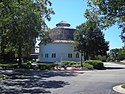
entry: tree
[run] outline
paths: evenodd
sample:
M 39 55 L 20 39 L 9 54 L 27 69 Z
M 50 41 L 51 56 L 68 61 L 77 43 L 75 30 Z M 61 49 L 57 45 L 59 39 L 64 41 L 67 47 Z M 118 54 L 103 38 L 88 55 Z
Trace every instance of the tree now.
M 121 47 L 123 48 L 119 49 L 118 56 L 117 58 L 120 60 L 124 60 L 125 58 L 125 47 Z
M 4 0 L 0 2 L 0 3 L 2 6 L 0 9 L 5 10 L 5 11 L 0 11 L 3 15 L 1 16 L 0 17 L 1 22 L 0 27 L 3 33 L 2 36 L 5 35 L 7 36 L 4 39 L 5 40 L 7 41 L 6 44 L 3 45 L 7 46 L 5 48 L 9 47 L 13 47 L 15 51 L 18 55 L 20 64 L 21 64 L 21 60 L 22 54 L 29 54 L 31 51 L 35 46 L 35 42 L 36 36 L 37 38 L 39 34 L 44 27 L 46 27 L 46 25 L 44 19 L 50 20 L 50 14 L 54 14 L 53 10 L 47 6 L 51 6 L 51 2 L 48 0 L 7 0 L 9 1 L 5 0 L 4 2 Z M 8 17 L 9 14 L 9 19 L 6 17 Z M 5 12 L 6 10 L 8 12 Z M 3 19 L 5 20 L 2 20 Z M 6 20 L 7 19 L 7 22 Z M 2 40 L 3 41 L 3 38 Z
M 115 60 L 119 59 L 118 58 L 118 54 L 119 56 L 120 49 L 116 48 L 115 49 L 111 49 L 109 53 L 110 57 L 111 57 Z
M 99 23 L 101 28 L 103 28 L 111 26 L 115 24 L 116 23 L 118 24 L 121 29 L 122 27 L 122 31 L 125 32 L 125 1 L 123 0 L 88 0 L 88 4 L 89 8 L 87 9 L 85 13 L 85 17 L 89 19 L 90 18 L 92 18 Z
M 123 48 L 119 48 L 111 49 L 109 53 L 110 57 L 113 57 L 114 60 L 124 60 L 125 58 L 125 47 L 121 47 Z
M 109 44 L 106 40 L 105 42 L 104 35 L 98 27 L 97 23 L 96 23 L 91 20 L 89 20 L 85 23 L 84 23 L 77 27 L 77 31 L 75 33 L 75 46 L 76 50 L 82 53 L 84 52 L 85 56 L 85 59 L 93 59 L 96 57 L 94 56 L 100 55 L 102 56 L 107 54 L 107 52 L 109 49 L 108 43 Z
M 0 55 L 4 54 L 4 50 L 6 45 L 5 42 L 6 44 L 6 39 L 4 38 L 8 37 L 6 35 L 6 31 L 8 31 L 7 26 L 8 28 L 8 24 L 11 20 L 11 15 L 12 15 L 10 11 L 11 10 L 10 7 L 11 3 L 12 5 L 12 1 L 10 0 L 1 0 L 0 3 L 0 15 L 1 13 L 0 18 L 0 32 L 1 42 L 1 46 L 0 44 L 1 48 L 1 52 L 2 54 Z
M 41 43 L 42 43 L 46 45 L 46 44 L 51 42 L 52 41 L 50 37 L 49 38 L 49 33 L 47 32 L 43 32 L 45 33 L 40 34 L 40 39 Z

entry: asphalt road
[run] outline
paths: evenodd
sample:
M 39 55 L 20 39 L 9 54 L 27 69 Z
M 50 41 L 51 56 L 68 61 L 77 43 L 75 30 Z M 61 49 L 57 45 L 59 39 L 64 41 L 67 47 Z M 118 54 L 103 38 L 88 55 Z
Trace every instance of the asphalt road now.
M 86 71 L 82 71 L 77 73 L 73 73 L 73 75 L 63 76 L 55 76 L 47 78 L 46 79 L 46 80 L 51 81 L 57 81 L 52 85 L 56 85 L 55 86 L 60 83 L 57 82 L 63 82 L 62 86 L 61 87 L 51 88 L 46 89 L 48 90 L 52 93 L 50 94 L 119 94 L 119 93 L 112 90 L 113 86 L 114 86 L 125 83 L 125 69 L 122 68 L 125 68 L 125 65 L 114 64 L 108 63 L 104 63 L 105 67 L 109 67 L 108 68 L 107 70 L 100 70 Z
M 110 63 L 104 63 L 105 67 L 107 67 L 107 69 L 106 70 L 102 70 L 84 71 L 51 71 L 33 70 L 22 70 L 24 69 L 18 70 L 0 70 L 0 72 L 8 76 L 4 79 L 0 79 L 0 94 L 119 94 L 119 93 L 112 90 L 113 86 L 114 86 L 125 83 L 125 65 L 114 64 Z

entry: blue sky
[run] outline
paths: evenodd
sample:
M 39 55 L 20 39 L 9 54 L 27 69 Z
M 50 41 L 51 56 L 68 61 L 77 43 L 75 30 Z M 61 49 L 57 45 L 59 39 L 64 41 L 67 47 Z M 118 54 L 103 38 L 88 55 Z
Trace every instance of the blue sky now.
M 57 23 L 63 20 L 64 20 L 71 24 L 71 27 L 76 28 L 76 26 L 77 26 L 85 22 L 87 20 L 84 17 L 84 13 L 87 7 L 86 1 L 84 0 L 51 0 L 52 4 L 52 7 L 55 12 L 55 15 L 52 15 L 51 18 L 52 18 L 51 21 L 47 22 L 49 21 L 46 21 L 47 25 L 51 28 L 54 28 Z M 119 36 L 121 32 L 121 30 L 117 28 L 119 27 L 115 25 L 115 26 L 112 27 L 106 30 L 103 30 L 103 33 L 104 31 L 106 41 L 110 41 L 109 42 L 110 49 L 116 48 L 120 48 L 124 45 L 123 44 Z

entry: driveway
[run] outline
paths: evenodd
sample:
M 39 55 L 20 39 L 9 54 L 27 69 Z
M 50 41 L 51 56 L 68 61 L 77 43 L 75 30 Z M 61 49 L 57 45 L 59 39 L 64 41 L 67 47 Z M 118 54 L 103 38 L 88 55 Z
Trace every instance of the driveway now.
M 1 80 L 0 81 L 0 94 L 120 94 L 112 90 L 112 88 L 113 86 L 125 83 L 125 65 L 116 64 L 108 63 L 104 63 L 105 67 L 109 67 L 108 68 L 107 70 L 102 70 L 84 71 L 45 71 L 35 70 L 37 71 L 31 70 L 16 70 L 0 71 L 3 73 L 9 75 L 8 78 Z
M 125 68 L 125 64 L 112 63 L 108 62 L 104 62 L 104 66 L 108 68 L 106 69 L 124 69 Z
M 55 89 L 51 89 L 51 93 L 54 94 L 120 94 L 112 90 L 112 88 L 113 86 L 125 83 L 125 65 L 117 64 L 108 63 L 104 63 L 105 67 L 109 67 L 108 68 L 107 70 L 101 70 L 87 71 L 83 71 L 83 73 L 80 73 L 76 75 L 78 76 L 64 77 L 59 77 L 61 76 L 49 78 L 48 80 L 56 80 L 54 79 L 64 81 L 69 83 L 69 85 L 67 85 L 62 88 Z

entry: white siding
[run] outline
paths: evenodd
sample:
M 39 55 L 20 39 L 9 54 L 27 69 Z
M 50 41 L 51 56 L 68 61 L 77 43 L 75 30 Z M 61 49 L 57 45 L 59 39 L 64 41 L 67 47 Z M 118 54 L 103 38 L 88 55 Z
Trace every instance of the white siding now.
M 76 53 L 78 52 L 74 52 L 74 47 L 73 43 L 51 43 L 44 45 L 45 44 L 40 44 L 40 61 L 43 62 L 58 62 L 66 60 L 75 61 L 80 61 L 81 60 L 81 56 L 79 53 L 79 58 L 76 58 Z M 55 53 L 56 54 L 56 58 L 52 58 L 52 54 Z M 72 58 L 68 58 L 68 54 L 72 54 Z M 45 58 L 45 54 L 48 54 L 49 55 L 48 58 Z

